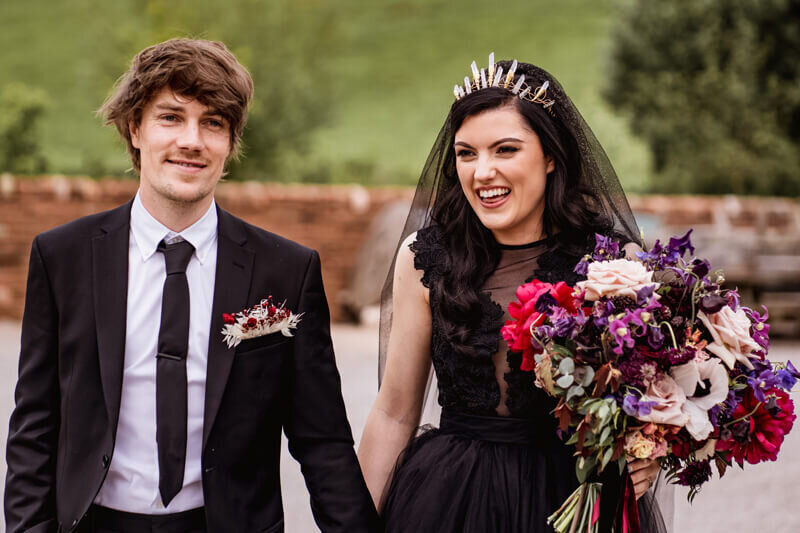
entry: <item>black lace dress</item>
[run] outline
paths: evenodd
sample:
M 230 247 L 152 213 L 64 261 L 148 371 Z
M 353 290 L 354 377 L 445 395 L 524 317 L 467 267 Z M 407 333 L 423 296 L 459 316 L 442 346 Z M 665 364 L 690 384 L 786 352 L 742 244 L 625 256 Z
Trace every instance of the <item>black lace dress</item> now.
M 580 257 L 550 251 L 546 240 L 527 245 L 503 248 L 500 264 L 482 288 L 483 315 L 479 327 L 474 331 L 473 344 L 478 350 L 478 356 L 458 355 L 440 334 L 440 318 L 433 312 L 431 355 L 439 386 L 439 402 L 442 407 L 440 428 L 427 430 L 414 439 L 401 456 L 385 494 L 383 515 L 388 532 L 539 532 L 552 531 L 545 521 L 577 487 L 573 452 L 556 437 L 556 421 L 550 413 L 555 405 L 553 400 L 535 386 L 533 373 L 520 370 L 521 355 L 509 351 L 499 332 L 508 316 L 506 310 L 519 285 L 533 278 L 553 282 L 562 280 L 572 285 L 580 279 L 572 270 Z M 438 227 L 421 229 L 411 247 L 415 255 L 415 266 L 424 272 L 423 284 L 431 289 L 430 298 L 432 304 L 440 297 L 433 289 L 432 279 L 440 275 L 441 257 L 446 254 Z

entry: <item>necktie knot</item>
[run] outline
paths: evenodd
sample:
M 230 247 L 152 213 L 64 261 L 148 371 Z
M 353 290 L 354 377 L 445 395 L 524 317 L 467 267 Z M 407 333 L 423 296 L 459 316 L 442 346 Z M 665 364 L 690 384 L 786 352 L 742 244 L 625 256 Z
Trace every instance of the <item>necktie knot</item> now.
M 167 244 L 162 240 L 158 246 L 158 251 L 164 255 L 167 275 L 179 273 L 185 273 L 188 264 L 194 251 L 193 245 L 187 241 L 182 241 L 171 244 Z

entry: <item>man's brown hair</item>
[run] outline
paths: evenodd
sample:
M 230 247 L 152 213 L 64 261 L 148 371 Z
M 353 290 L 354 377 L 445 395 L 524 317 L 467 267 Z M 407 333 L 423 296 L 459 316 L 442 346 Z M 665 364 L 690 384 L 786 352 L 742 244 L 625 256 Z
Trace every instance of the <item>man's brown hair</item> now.
M 197 100 L 223 116 L 229 122 L 231 151 L 229 159 L 238 157 L 241 138 L 246 121 L 248 108 L 253 96 L 253 81 L 248 71 L 236 59 L 222 42 L 183 38 L 169 40 L 144 49 L 134 58 L 128 71 L 118 81 L 113 93 L 99 110 L 108 125 L 114 125 L 125 142 L 135 170 L 140 171 L 140 152 L 132 143 L 129 122 L 137 126 L 141 123 L 143 110 L 154 95 L 167 86 L 177 95 Z

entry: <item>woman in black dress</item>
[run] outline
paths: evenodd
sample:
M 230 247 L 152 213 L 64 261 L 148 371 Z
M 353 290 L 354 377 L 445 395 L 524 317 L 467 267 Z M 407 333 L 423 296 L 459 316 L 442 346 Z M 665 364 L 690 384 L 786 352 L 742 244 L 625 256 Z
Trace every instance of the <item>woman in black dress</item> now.
M 426 164 L 385 293 L 382 326 L 382 384 L 362 437 L 359 455 L 365 478 L 389 531 L 418 532 L 551 532 L 545 520 L 577 486 L 573 451 L 557 438 L 552 399 L 534 385 L 535 375 L 520 369 L 521 354 L 510 352 L 499 334 L 517 286 L 531 279 L 573 284 L 581 279 L 572 268 L 593 246 L 595 233 L 612 234 L 636 247 L 639 239 L 635 221 L 609 161 L 576 109 L 550 74 L 532 65 L 502 62 L 495 65 L 491 55 L 489 69 L 479 72 L 473 62 L 473 77 L 455 88 L 456 100 Z M 438 381 L 438 401 L 443 411 L 438 429 L 424 428 L 415 438 L 432 366 Z M 657 463 L 638 460 L 629 464 L 637 496 L 644 494 L 658 473 Z

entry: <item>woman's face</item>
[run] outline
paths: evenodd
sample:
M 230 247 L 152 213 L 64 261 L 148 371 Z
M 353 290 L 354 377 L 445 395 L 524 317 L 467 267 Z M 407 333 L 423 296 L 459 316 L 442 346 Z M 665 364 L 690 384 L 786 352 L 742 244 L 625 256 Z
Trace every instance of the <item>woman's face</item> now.
M 505 106 L 473 115 L 466 118 L 455 135 L 456 168 L 464 195 L 483 225 L 492 231 L 498 243 L 513 245 L 529 243 L 542 238 L 542 221 L 545 203 L 545 187 L 547 175 L 555 167 L 552 158 L 544 154 L 538 136 L 530 127 L 514 106 Z

